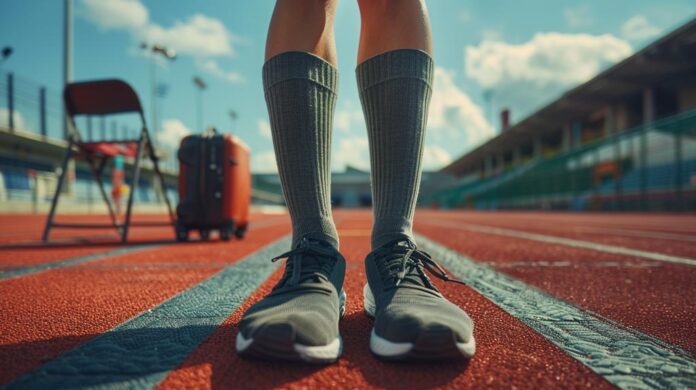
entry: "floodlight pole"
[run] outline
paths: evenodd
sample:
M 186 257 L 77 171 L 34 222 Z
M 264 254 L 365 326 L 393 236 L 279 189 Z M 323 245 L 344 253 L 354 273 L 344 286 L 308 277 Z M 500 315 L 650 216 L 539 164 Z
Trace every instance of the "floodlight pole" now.
M 150 63 L 150 76 L 151 86 L 150 90 L 151 98 L 151 121 L 150 128 L 151 126 L 153 138 L 151 142 L 155 143 L 159 129 L 157 110 L 157 92 L 156 55 L 159 54 L 166 59 L 173 61 L 177 56 L 176 52 L 161 45 L 153 44 L 153 45 L 143 42 L 140 46 L 141 49 L 145 51 Z
M 72 0 L 64 0 L 64 11 L 63 40 L 64 38 L 63 47 L 63 89 L 73 80 L 72 58 L 73 54 L 73 26 L 72 15 L 73 11 L 72 6 Z M 67 114 L 63 106 L 63 130 L 64 138 L 68 139 L 68 126 L 69 126 Z
M 203 131 L 203 116 L 202 109 L 203 111 L 202 102 L 202 96 L 203 90 L 207 89 L 207 84 L 199 77 L 194 77 L 193 80 L 194 85 L 198 88 L 197 105 L 197 123 L 198 131 Z
M 236 129 L 236 122 L 238 117 L 236 111 L 230 109 L 228 113 L 231 119 L 232 125 L 231 131 L 234 135 L 234 133 Z
M 151 95 L 151 123 L 153 139 L 149 141 L 154 143 L 157 138 L 158 132 L 159 130 L 157 114 L 157 88 L 156 61 L 153 53 L 153 57 L 150 61 Z
M 197 107 L 197 126 L 200 132 L 204 130 L 202 126 L 202 93 L 203 89 L 199 88 L 198 92 Z

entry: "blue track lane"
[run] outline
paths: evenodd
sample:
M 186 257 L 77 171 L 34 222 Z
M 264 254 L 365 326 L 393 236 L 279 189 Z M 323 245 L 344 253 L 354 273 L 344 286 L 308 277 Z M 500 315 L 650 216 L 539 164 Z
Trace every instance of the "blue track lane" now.
M 279 263 L 271 263 L 271 258 L 289 249 L 291 238 L 287 236 L 264 247 L 229 266 L 202 282 L 186 290 L 157 306 L 75 348 L 8 384 L 6 388 L 83 388 L 106 387 L 148 389 L 154 387 L 185 360 L 187 356 L 219 326 L 277 269 Z
M 685 351 L 637 331 L 626 328 L 614 322 L 591 313 L 549 295 L 521 281 L 501 273 L 486 265 L 472 260 L 420 234 L 417 238 L 422 248 L 431 254 L 454 275 L 499 307 L 524 323 L 609 382 L 621 389 L 649 389 L 696 388 L 696 361 Z

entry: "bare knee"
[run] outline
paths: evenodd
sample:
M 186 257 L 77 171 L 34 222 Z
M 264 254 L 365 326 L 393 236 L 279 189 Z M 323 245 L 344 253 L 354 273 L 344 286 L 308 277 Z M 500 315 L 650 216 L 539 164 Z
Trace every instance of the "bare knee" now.
M 387 51 L 403 48 L 410 48 L 417 49 L 432 53 L 432 47 L 427 9 L 423 0 L 358 0 L 361 16 L 361 34 L 358 55 L 358 62 Z
M 277 0 L 270 26 L 266 49 L 266 59 L 282 52 L 295 50 L 312 52 L 332 62 L 335 61 L 332 47 L 333 35 L 333 24 L 337 0 Z

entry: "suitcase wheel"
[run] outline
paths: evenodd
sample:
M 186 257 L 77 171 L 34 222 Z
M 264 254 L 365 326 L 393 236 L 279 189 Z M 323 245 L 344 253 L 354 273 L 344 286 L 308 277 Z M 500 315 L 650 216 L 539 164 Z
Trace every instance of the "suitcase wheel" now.
M 247 230 L 248 225 L 245 225 L 235 230 L 235 235 L 238 239 L 242 239 L 245 235 Z
M 199 232 L 199 233 L 201 240 L 205 241 L 209 240 L 210 236 L 210 231 L 205 229 L 201 229 Z
M 176 240 L 180 242 L 183 242 L 188 241 L 189 235 L 188 229 L 182 226 L 177 226 L 176 231 Z
M 225 241 L 229 241 L 231 238 L 231 232 L 232 234 L 231 228 L 227 227 L 224 227 L 220 229 L 219 234 L 221 240 Z

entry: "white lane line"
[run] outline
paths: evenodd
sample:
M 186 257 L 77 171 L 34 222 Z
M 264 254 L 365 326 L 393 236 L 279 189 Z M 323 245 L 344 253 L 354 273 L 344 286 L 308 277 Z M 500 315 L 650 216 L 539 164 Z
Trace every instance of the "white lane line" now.
M 612 321 L 584 311 L 568 303 L 553 297 L 521 281 L 499 272 L 484 264 L 476 262 L 419 234 L 417 238 L 420 247 L 431 254 L 452 273 L 503 310 L 524 323 L 609 382 L 620 388 L 630 389 L 679 388 L 696 388 L 696 363 L 686 351 L 634 330 L 625 327 Z
M 696 226 L 696 222 L 680 218 L 678 224 L 673 220 L 671 224 L 661 223 L 653 223 L 644 219 L 633 221 L 626 221 L 598 220 L 590 217 L 578 220 L 577 218 L 570 219 L 566 218 L 553 218 L 547 215 L 541 214 L 530 214 L 525 216 L 519 215 L 505 215 L 501 217 L 517 222 L 532 220 L 537 224 L 542 223 L 549 225 L 581 225 L 590 228 L 596 227 L 600 228 L 604 227 L 609 228 L 624 229 L 647 232 L 654 232 L 656 229 L 665 234 L 670 234 L 685 235 L 692 238 L 696 233 L 696 229 L 690 228 L 691 225 Z M 465 213 L 460 214 L 454 213 L 450 213 L 446 215 L 429 214 L 436 215 L 436 218 L 445 218 L 449 220 L 468 220 L 476 223 L 479 219 L 473 218 Z M 500 212 L 488 212 L 489 218 L 493 218 L 493 214 L 500 214 Z
M 642 230 L 638 228 L 609 227 L 597 224 L 598 225 L 587 224 L 586 222 L 568 224 L 568 233 L 583 233 L 592 234 L 607 233 L 619 236 L 636 237 L 660 239 L 691 242 L 696 242 L 696 236 L 684 234 L 676 233 L 660 232 L 648 230 Z M 551 224 L 557 224 L 565 222 L 553 221 L 542 223 L 536 219 L 533 224 L 527 225 L 528 227 L 539 228 L 547 227 Z M 448 220 L 466 223 L 467 219 L 464 215 L 453 218 L 447 218 Z
M 680 234 L 659 232 L 640 230 L 605 228 L 597 228 L 582 226 L 575 231 L 586 233 L 608 233 L 613 235 L 646 238 L 672 240 L 677 241 L 696 242 L 696 237 L 687 235 Z
M 644 258 L 659 261 L 687 265 L 696 266 L 696 260 L 694 259 L 628 248 L 573 239 L 534 233 L 529 233 L 521 231 L 474 224 L 447 222 L 442 221 L 434 222 L 423 220 L 418 223 L 444 227 L 449 227 L 487 234 L 491 234 L 524 239 L 548 243 L 598 251 L 608 253 Z
M 656 262 L 614 261 L 595 262 L 579 261 L 516 261 L 512 262 L 494 261 L 483 261 L 487 264 L 493 266 L 498 269 L 503 268 L 573 268 L 577 269 L 584 268 L 609 268 L 613 267 L 630 268 L 639 268 L 658 267 L 662 265 Z

